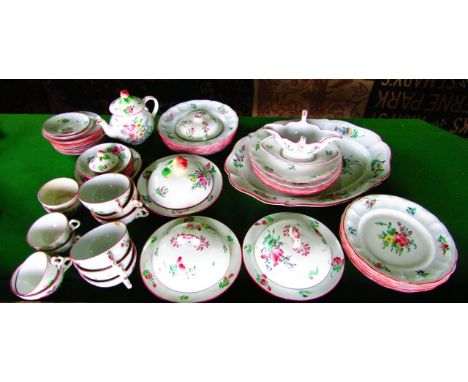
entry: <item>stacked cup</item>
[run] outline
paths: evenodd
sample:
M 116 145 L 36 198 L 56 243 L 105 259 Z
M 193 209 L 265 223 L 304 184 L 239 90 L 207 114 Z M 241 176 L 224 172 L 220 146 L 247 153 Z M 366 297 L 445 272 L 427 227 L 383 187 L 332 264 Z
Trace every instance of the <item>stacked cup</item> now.
M 119 222 L 115 222 L 102 225 L 90 231 L 81 237 L 75 245 L 71 248 L 70 257 L 75 267 L 83 279 L 90 284 L 99 287 L 112 287 L 122 283 L 130 290 L 132 286 L 128 278 L 132 272 L 136 264 L 137 254 L 136 248 L 129 235 L 126 225 Z
M 92 216 L 99 222 L 103 224 L 111 222 L 120 222 L 127 224 L 138 218 L 148 216 L 148 212 L 140 200 L 140 196 L 134 183 L 129 177 L 122 174 L 114 173 L 105 174 L 99 175 L 87 181 L 80 187 L 78 197 L 82 204 L 91 211 Z
M 78 191 L 79 187 L 77 182 L 75 180 L 68 178 L 57 178 L 49 181 L 42 186 L 39 191 L 37 197 L 43 208 L 48 212 L 59 212 L 69 216 L 76 212 L 80 204 L 78 197 Z

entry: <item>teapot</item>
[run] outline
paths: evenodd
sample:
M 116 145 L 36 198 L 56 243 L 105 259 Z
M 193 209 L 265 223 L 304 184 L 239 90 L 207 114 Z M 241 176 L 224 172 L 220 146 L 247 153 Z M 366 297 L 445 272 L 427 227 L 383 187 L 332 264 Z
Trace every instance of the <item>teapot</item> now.
M 110 104 L 109 109 L 112 114 L 109 124 L 103 122 L 103 128 L 105 132 L 109 137 L 117 139 L 129 144 L 136 145 L 143 143 L 151 134 L 154 128 L 154 118 L 159 108 L 159 104 L 156 98 L 151 96 L 147 96 L 142 99 L 138 97 L 129 95 L 127 90 L 120 91 L 120 97 L 116 99 Z M 147 101 L 154 101 L 154 107 L 151 114 L 146 106 Z
M 318 126 L 310 123 L 307 120 L 308 111 L 303 109 L 301 121 L 292 121 L 284 123 L 269 123 L 262 128 L 273 135 L 278 143 L 282 148 L 281 154 L 284 158 L 296 161 L 312 161 L 315 157 L 317 153 L 323 150 L 333 141 L 343 139 L 339 133 L 322 129 Z

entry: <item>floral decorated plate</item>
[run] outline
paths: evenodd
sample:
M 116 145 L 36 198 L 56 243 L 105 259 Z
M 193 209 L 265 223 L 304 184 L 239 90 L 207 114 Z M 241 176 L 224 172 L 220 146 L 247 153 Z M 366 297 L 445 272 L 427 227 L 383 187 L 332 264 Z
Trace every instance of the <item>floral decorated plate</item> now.
M 158 127 L 158 131 L 164 141 L 169 140 L 171 143 L 183 145 L 187 147 L 198 147 L 206 144 L 213 145 L 221 142 L 227 139 L 236 132 L 238 125 L 238 117 L 236 113 L 233 109 L 226 105 L 216 101 L 206 100 L 193 100 L 175 105 L 160 116 Z
M 132 154 L 129 148 L 123 144 L 117 143 L 105 143 L 98 145 L 94 146 L 86 151 L 78 157 L 76 164 L 77 172 L 81 175 L 85 177 L 92 177 L 98 174 L 90 169 L 90 164 L 97 156 L 99 151 L 103 151 L 105 153 L 110 153 L 114 155 L 118 159 L 118 163 L 109 171 L 114 172 L 120 172 L 124 170 L 129 164 L 132 158 Z
M 163 207 L 151 198 L 149 190 L 150 186 L 149 181 L 154 171 L 160 167 L 161 163 L 166 163 L 168 159 L 173 158 L 173 155 L 162 158 L 154 162 L 143 171 L 138 180 L 137 187 L 143 202 L 150 212 L 165 216 L 174 217 L 190 215 L 197 213 L 209 207 L 216 201 L 220 194 L 223 186 L 222 176 L 218 167 L 212 162 L 207 159 L 200 156 L 183 154 L 183 157 L 200 163 L 203 169 L 203 173 L 194 173 L 194 176 L 190 177 L 192 183 L 192 187 L 195 187 L 202 182 L 201 176 L 205 177 L 209 174 L 212 180 L 212 186 L 209 193 L 206 194 L 206 197 L 195 205 L 185 208 L 176 209 Z M 162 198 L 169 192 L 169 188 L 165 189 L 153 190 Z M 190 192 L 190 189 L 181 191 L 184 193 Z
M 434 282 L 443 278 L 450 273 L 456 264 L 458 255 L 453 239 L 445 226 L 434 215 L 418 204 L 396 196 L 386 195 L 369 195 L 355 201 L 348 206 L 343 214 L 341 226 L 344 233 L 346 242 L 357 256 L 371 268 L 386 278 L 407 283 L 423 283 Z
M 210 300 L 218 296 L 230 287 L 238 275 L 241 265 L 241 250 L 239 241 L 234 234 L 228 227 L 216 220 L 207 217 L 191 216 L 191 217 L 175 219 L 165 224 L 154 232 L 144 246 L 140 261 L 140 272 L 143 280 L 148 289 L 159 298 L 175 302 L 200 302 Z
M 81 132 L 86 129 L 90 125 L 91 121 L 89 117 L 83 113 L 77 112 L 72 112 L 68 113 L 65 113 L 53 116 L 46 121 L 43 126 L 43 131 L 51 136 L 64 136 L 76 134 Z
M 308 206 L 319 207 L 340 204 L 356 197 L 383 182 L 390 174 L 391 151 L 387 144 L 381 141 L 378 135 L 367 129 L 362 128 L 340 121 L 312 120 L 315 124 L 327 129 L 337 131 L 343 134 L 343 139 L 334 143 L 342 153 L 343 163 L 340 177 L 332 186 L 317 194 L 309 196 L 289 196 L 269 188 L 259 180 L 252 170 L 247 151 L 251 140 L 251 135 L 244 137 L 236 143 L 225 163 L 225 170 L 233 187 L 267 204 L 291 206 Z
M 243 242 L 243 259 L 248 272 L 253 279 L 268 292 L 276 296 L 284 299 L 301 301 L 314 299 L 324 295 L 332 290 L 340 280 L 344 269 L 344 255 L 338 240 L 328 228 L 316 220 L 302 214 L 285 212 L 269 215 L 259 220 L 250 228 Z

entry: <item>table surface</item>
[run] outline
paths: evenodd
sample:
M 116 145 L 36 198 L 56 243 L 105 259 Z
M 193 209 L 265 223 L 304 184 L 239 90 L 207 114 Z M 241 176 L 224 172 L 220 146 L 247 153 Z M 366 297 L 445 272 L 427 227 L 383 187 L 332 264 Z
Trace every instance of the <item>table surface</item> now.
M 380 286 L 367 279 L 348 260 L 341 282 L 333 291 L 314 302 L 468 302 L 468 263 L 463 256 L 468 248 L 467 201 L 468 182 L 467 169 L 468 160 L 467 141 L 420 120 L 404 119 L 346 119 L 352 123 L 375 131 L 392 148 L 392 174 L 384 183 L 366 192 L 398 195 L 420 204 L 436 215 L 447 226 L 457 244 L 459 259 L 457 270 L 448 282 L 432 291 L 412 294 L 400 293 Z M 0 238 L 1 244 L 0 267 L 0 302 L 19 301 L 9 290 L 9 278 L 16 267 L 33 251 L 26 243 L 26 233 L 32 223 L 45 213 L 37 200 L 37 191 L 47 180 L 58 177 L 73 177 L 76 157 L 59 154 L 41 135 L 41 125 L 50 115 L 0 114 Z M 233 230 L 241 242 L 251 225 L 258 219 L 268 214 L 284 211 L 292 211 L 309 215 L 324 223 L 338 236 L 339 221 L 346 204 L 322 208 L 270 206 L 234 189 L 223 171 L 224 189 L 216 203 L 201 214 L 220 220 Z M 129 291 L 122 285 L 111 288 L 95 288 L 82 280 L 72 267 L 67 273 L 59 290 L 42 302 L 161 302 L 143 284 L 137 266 L 130 278 L 134 287 Z M 252 281 L 243 267 L 235 284 L 213 302 L 284 302 L 266 293 Z M 129 231 L 139 253 L 152 232 L 171 219 L 155 215 L 140 219 L 129 224 Z M 144 168 L 158 158 L 171 154 L 155 132 L 144 144 L 135 147 L 142 156 Z M 282 118 L 241 117 L 235 141 L 265 124 Z M 76 217 L 83 223 L 77 232 L 82 234 L 99 225 L 83 207 Z M 221 169 L 233 144 L 228 148 L 210 157 Z

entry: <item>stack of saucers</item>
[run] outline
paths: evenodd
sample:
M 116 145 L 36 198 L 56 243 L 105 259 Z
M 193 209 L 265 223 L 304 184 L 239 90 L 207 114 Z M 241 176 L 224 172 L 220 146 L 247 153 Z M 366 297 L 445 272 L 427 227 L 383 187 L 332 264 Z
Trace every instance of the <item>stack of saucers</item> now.
M 76 161 L 75 170 L 75 177 L 80 184 L 98 175 L 106 173 L 119 173 L 134 178 L 140 171 L 142 162 L 140 154 L 135 150 L 119 143 L 104 143 L 90 148 L 81 154 Z
M 50 118 L 43 124 L 42 131 L 44 138 L 50 142 L 57 152 L 67 155 L 78 155 L 95 145 L 104 138 L 105 133 L 101 125 L 102 120 L 97 114 L 90 112 L 72 112 L 56 115 Z
M 92 216 L 99 222 L 103 224 L 117 221 L 126 224 L 130 224 L 135 219 L 148 216 L 148 210 L 143 207 L 137 188 L 130 178 L 122 174 L 111 173 L 113 174 L 103 174 L 95 177 L 85 182 L 79 189 L 79 197 L 82 204 L 91 211 Z
M 176 152 L 181 152 L 202 155 L 209 155 L 223 150 L 233 139 L 238 126 L 238 117 L 236 113 L 233 109 L 226 105 L 216 101 L 204 100 L 193 100 L 187 102 L 181 103 L 169 109 L 161 116 L 158 126 L 158 130 L 162 140 L 167 147 Z
M 413 202 L 396 196 L 386 195 L 369 195 L 354 201 L 348 206 L 342 216 L 340 227 L 340 235 L 343 247 L 352 263 L 367 277 L 382 286 L 402 292 L 419 292 L 431 290 L 447 281 L 455 270 L 458 256 L 454 241 L 447 229 L 438 218 L 421 206 Z
M 221 173 L 214 163 L 200 156 L 192 155 L 172 155 L 157 160 L 145 169 L 138 180 L 137 187 L 144 205 L 149 211 L 160 215 L 176 217 L 190 215 L 201 211 L 212 205 L 220 195 L 223 184 Z
M 131 274 L 136 264 L 137 254 L 136 248 L 129 235 L 126 225 L 121 223 L 109 223 L 98 227 L 85 234 L 72 248 L 70 254 L 73 264 L 83 279 L 90 284 L 95 286 L 107 288 L 123 283 L 129 290 L 132 286 L 128 278 Z
M 335 132 L 323 130 L 307 122 L 307 111 L 303 111 L 302 121 L 294 122 L 269 124 L 260 129 L 252 135 L 248 149 L 248 154 L 252 169 L 256 176 L 269 188 L 287 195 L 302 196 L 316 194 L 333 185 L 338 179 L 341 173 L 342 165 L 342 156 L 340 151 L 332 142 L 337 139 L 341 139 L 341 135 Z

